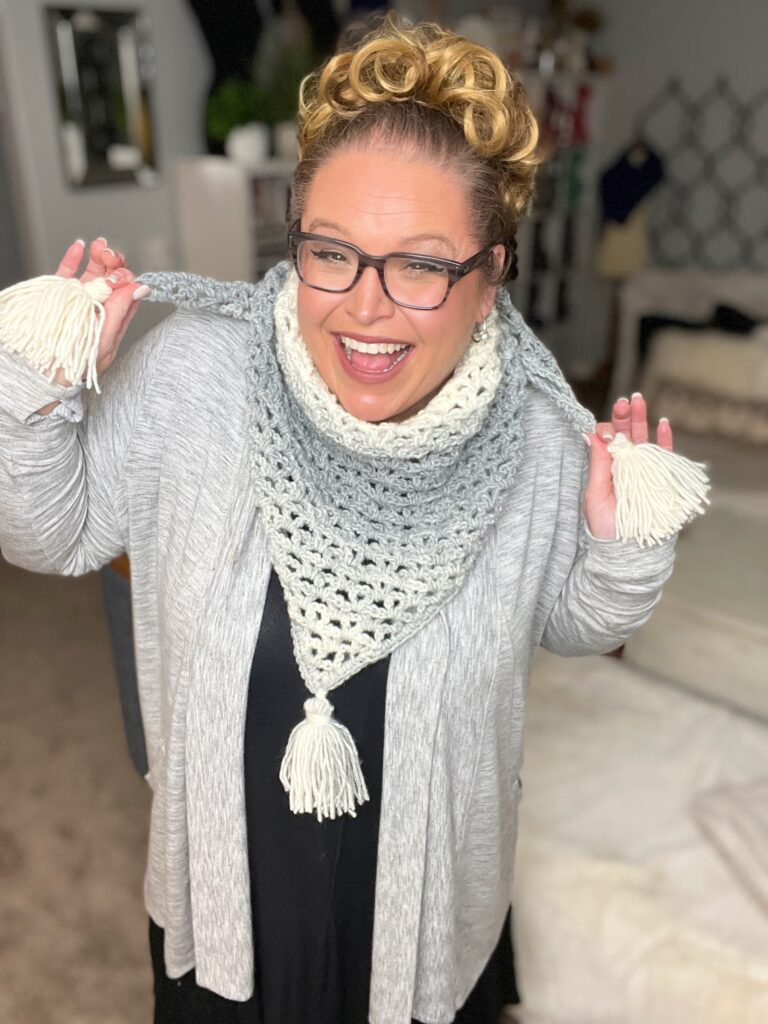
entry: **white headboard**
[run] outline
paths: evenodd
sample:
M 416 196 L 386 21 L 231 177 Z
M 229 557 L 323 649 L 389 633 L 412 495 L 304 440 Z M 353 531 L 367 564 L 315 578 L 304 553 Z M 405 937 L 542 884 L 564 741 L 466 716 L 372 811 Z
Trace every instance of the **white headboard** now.
M 727 304 L 756 319 L 768 321 L 768 273 L 748 271 L 723 272 L 694 269 L 670 269 L 654 268 L 633 276 L 621 287 L 618 333 L 610 388 L 606 400 L 605 419 L 610 419 L 611 404 L 621 395 L 628 395 L 639 387 L 638 360 L 638 337 L 640 318 L 655 314 L 690 320 L 706 319 L 719 304 Z

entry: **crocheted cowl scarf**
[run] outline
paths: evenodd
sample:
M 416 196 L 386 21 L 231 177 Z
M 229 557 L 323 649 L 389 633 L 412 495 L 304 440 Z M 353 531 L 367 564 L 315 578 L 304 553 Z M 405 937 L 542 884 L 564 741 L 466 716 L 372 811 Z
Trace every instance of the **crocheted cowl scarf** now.
M 298 279 L 287 260 L 270 270 L 259 284 L 221 282 L 189 274 L 147 273 L 140 278 L 152 288 L 152 299 L 248 321 L 251 341 L 248 358 L 249 424 L 252 472 L 271 560 L 285 591 L 297 666 L 312 696 L 305 704 L 306 719 L 291 734 L 281 772 L 293 809 L 328 817 L 354 812 L 367 793 L 352 739 L 335 717 L 326 695 L 366 665 L 387 655 L 425 625 L 460 589 L 513 483 L 523 446 L 522 410 L 529 387 L 550 395 L 578 431 L 594 431 L 596 419 L 578 403 L 551 353 L 530 331 L 503 288 L 499 288 L 486 339 L 472 342 L 451 378 L 421 412 L 401 423 L 370 423 L 356 419 L 341 407 L 316 370 L 298 329 L 296 302 Z

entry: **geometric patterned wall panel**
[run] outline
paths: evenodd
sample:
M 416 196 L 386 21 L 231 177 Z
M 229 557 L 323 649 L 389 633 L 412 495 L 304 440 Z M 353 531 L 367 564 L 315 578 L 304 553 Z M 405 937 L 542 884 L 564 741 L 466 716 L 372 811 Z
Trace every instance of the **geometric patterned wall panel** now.
M 740 98 L 723 77 L 696 97 L 686 91 L 679 79 L 671 79 L 639 115 L 636 122 L 636 135 L 645 140 L 664 162 L 665 178 L 654 193 L 651 208 L 651 242 L 654 260 L 657 266 L 698 266 L 709 269 L 731 270 L 736 269 L 768 270 L 768 88 L 748 99 Z

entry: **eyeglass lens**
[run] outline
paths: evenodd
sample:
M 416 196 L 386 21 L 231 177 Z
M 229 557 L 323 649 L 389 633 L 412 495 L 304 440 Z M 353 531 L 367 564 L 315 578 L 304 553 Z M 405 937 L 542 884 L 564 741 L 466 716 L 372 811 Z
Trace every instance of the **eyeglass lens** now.
M 429 307 L 439 305 L 445 297 L 449 286 L 449 278 L 446 269 L 427 260 L 402 257 L 390 257 L 385 262 L 384 275 L 389 296 L 396 302 L 408 305 Z M 301 278 L 308 285 L 332 291 L 343 291 L 350 287 L 358 271 L 358 254 L 343 244 L 303 240 L 298 243 L 297 258 Z

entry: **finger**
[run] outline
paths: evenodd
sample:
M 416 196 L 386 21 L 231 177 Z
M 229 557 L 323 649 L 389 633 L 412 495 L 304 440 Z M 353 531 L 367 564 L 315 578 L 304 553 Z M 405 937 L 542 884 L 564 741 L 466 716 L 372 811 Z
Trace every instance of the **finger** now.
M 119 287 L 133 281 L 134 277 L 133 273 L 127 268 L 119 268 L 107 274 L 106 281 L 113 286 L 113 288 Z
M 105 238 L 100 237 L 91 242 L 89 253 L 89 261 L 85 271 L 81 278 L 82 283 L 86 283 L 98 277 L 104 276 L 105 272 L 105 267 L 102 261 L 102 254 L 107 244 Z
M 122 325 L 119 329 L 115 341 L 117 346 L 120 344 L 125 334 L 127 329 L 137 312 L 141 304 L 141 300 L 132 300 L 131 305 L 123 321 Z
M 646 403 L 640 392 L 634 392 L 631 398 L 630 407 L 630 439 L 634 444 L 647 442 L 649 439 L 649 432 L 647 420 L 647 408 Z
M 630 410 L 630 403 L 626 397 L 620 397 L 614 404 L 612 410 L 612 423 L 615 433 L 622 433 L 629 437 L 631 429 Z
M 662 417 L 659 421 L 657 429 L 657 443 L 659 447 L 669 451 L 673 451 L 673 433 L 669 421 L 666 417 Z
M 611 441 L 616 433 L 612 422 L 598 422 L 595 429 L 595 433 L 600 439 Z
M 589 450 L 590 465 L 587 485 L 588 489 L 602 495 L 606 494 L 612 487 L 612 457 L 608 449 L 608 445 L 613 437 L 612 433 L 609 440 L 603 439 L 603 433 L 611 431 L 611 424 L 598 423 L 594 434 L 589 435 L 591 442 Z M 600 428 L 609 428 L 606 431 Z
M 113 340 L 107 343 L 112 348 L 122 336 L 121 332 L 123 323 L 131 308 L 133 301 L 133 294 L 136 290 L 135 284 L 132 282 L 116 288 L 104 303 L 105 315 L 103 330 L 103 337 Z
M 114 270 L 123 266 L 125 261 L 122 253 L 118 250 L 106 246 L 102 251 L 101 259 L 107 270 Z
M 69 246 L 55 273 L 56 276 L 71 278 L 76 275 L 82 261 L 85 250 L 85 243 L 82 239 L 78 239 Z

